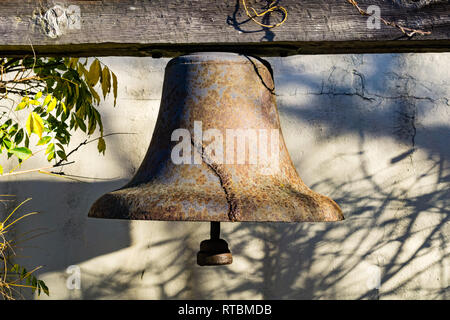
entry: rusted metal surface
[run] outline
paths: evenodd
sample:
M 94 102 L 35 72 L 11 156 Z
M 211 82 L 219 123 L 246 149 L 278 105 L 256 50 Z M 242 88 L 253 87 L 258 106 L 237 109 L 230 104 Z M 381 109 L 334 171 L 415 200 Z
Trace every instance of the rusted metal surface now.
M 120 189 L 106 194 L 96 201 L 89 212 L 89 217 L 150 220 L 221 221 L 266 221 L 297 222 L 334 221 L 343 220 L 341 209 L 334 201 L 309 189 L 299 177 L 288 154 L 281 132 L 274 92 L 274 82 L 267 63 L 256 58 L 230 53 L 204 53 L 181 56 L 171 60 L 166 67 L 162 98 L 159 114 L 149 149 L 137 173 L 127 185 Z M 274 129 L 279 131 L 279 171 L 273 174 L 262 174 L 260 166 L 253 164 L 220 164 L 209 158 L 204 151 L 208 142 L 191 140 L 192 153 L 201 159 L 201 164 L 173 164 L 171 157 L 172 148 L 179 142 L 171 142 L 171 133 L 178 128 L 187 128 L 193 137 L 194 121 L 201 121 L 203 130 L 218 129 L 225 137 L 227 129 Z

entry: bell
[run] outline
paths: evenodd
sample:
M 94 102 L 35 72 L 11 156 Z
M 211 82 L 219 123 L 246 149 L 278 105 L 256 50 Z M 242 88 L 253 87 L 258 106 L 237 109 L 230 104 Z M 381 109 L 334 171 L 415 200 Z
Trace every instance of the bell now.
M 226 242 L 220 238 L 220 222 L 315 222 L 344 220 L 341 210 L 333 200 L 309 189 L 299 177 L 287 151 L 282 135 L 275 98 L 274 85 L 270 64 L 262 59 L 233 53 L 195 53 L 174 58 L 166 66 L 162 97 L 158 118 L 148 151 L 138 171 L 128 184 L 99 198 L 90 209 L 88 217 L 139 220 L 194 221 L 211 221 L 211 239 L 202 242 L 197 257 L 198 265 L 223 265 L 232 263 L 232 257 Z

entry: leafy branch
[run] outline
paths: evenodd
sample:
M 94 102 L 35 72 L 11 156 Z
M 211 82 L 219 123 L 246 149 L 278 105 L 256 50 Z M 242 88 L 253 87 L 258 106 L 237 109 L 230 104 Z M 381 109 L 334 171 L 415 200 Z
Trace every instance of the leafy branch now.
M 18 159 L 19 165 L 33 155 L 30 146 L 30 137 L 36 135 L 39 139 L 35 147 L 43 146 L 49 162 L 53 160 L 56 164 L 68 159 L 65 149 L 70 143 L 71 131 L 81 130 L 90 136 L 99 130 L 100 135 L 97 146 L 99 152 L 104 154 L 106 147 L 101 116 L 96 107 L 102 101 L 97 88 L 101 88 L 103 98 L 112 93 L 114 97 L 114 107 L 117 101 L 117 77 L 108 67 L 95 58 L 88 67 L 88 58 L 81 62 L 79 58 L 38 58 L 34 56 L 21 59 L 13 58 L 0 58 L 0 101 L 5 100 L 13 101 L 13 105 L 0 114 L 0 154 L 5 150 L 8 159 L 13 156 Z M 21 112 L 27 114 L 25 125 L 19 121 Z M 18 94 L 21 98 L 20 102 L 16 105 L 13 100 Z M 0 164 L 0 174 L 3 174 L 3 168 Z
M 5 176 L 36 172 L 69 177 L 62 172 L 57 173 L 46 171 L 71 164 L 75 161 L 69 162 L 68 158 L 85 145 L 95 141 L 99 152 L 104 154 L 106 149 L 105 138 L 116 133 L 105 135 L 101 116 L 96 107 L 109 95 L 114 96 L 114 107 L 117 101 L 117 76 L 105 65 L 95 58 L 88 66 L 88 59 L 70 58 L 39 58 L 34 55 L 21 58 L 0 58 L 0 154 L 6 155 L 7 159 L 17 160 L 18 164 L 7 173 L 3 174 L 3 168 L 0 164 L 0 175 Z M 7 236 L 17 222 L 37 212 L 25 214 L 18 218 L 12 219 L 15 213 L 29 198 L 15 208 L 0 225 L 0 297 L 13 300 L 20 288 L 31 288 L 32 292 L 50 294 L 45 282 L 36 278 L 33 274 L 40 266 L 29 271 L 23 267 L 11 262 L 11 257 L 16 254 L 14 250 L 18 245 L 17 241 L 8 240 Z M 51 164 L 40 168 L 18 171 L 23 162 L 38 154 L 45 154 L 47 160 Z M 88 137 L 74 149 L 67 151 L 73 131 L 83 131 Z M 0 198 L 0 202 L 4 204 L 12 200 Z M 99 134 L 97 138 L 89 139 L 93 134 Z

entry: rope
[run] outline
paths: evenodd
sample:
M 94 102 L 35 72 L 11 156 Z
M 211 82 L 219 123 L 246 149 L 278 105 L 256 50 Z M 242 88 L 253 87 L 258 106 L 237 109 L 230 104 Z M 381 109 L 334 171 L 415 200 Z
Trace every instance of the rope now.
M 287 17 L 287 11 L 284 7 L 276 5 L 277 1 L 273 1 L 269 6 L 269 7 L 266 11 L 259 13 L 252 7 L 248 8 L 246 2 L 246 0 L 242 0 L 242 3 L 246 12 L 247 16 L 256 23 L 262 27 L 271 28 L 277 27 L 281 25 L 286 21 Z M 272 25 L 267 25 L 260 22 L 255 19 L 255 17 L 259 17 L 264 16 L 269 13 L 273 12 L 274 11 L 282 11 L 284 16 L 282 21 L 276 24 Z M 250 8 L 253 11 L 254 15 L 252 15 L 249 11 Z

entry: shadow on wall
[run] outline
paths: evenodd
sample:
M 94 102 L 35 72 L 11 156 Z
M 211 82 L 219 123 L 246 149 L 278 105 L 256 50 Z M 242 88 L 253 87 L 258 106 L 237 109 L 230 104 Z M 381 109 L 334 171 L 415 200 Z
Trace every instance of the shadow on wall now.
M 91 205 L 101 194 L 103 190 L 113 190 L 125 184 L 125 180 L 119 180 L 112 182 L 90 183 L 68 182 L 61 182 L 62 179 L 55 179 L 55 182 L 36 180 L 28 181 L 8 182 L 7 189 L 8 194 L 14 194 L 19 196 L 33 198 L 21 210 L 21 214 L 33 211 L 41 213 L 22 220 L 14 237 L 19 243 L 14 261 L 24 266 L 39 265 L 44 267 L 37 273 L 59 271 L 65 272 L 66 268 L 71 265 L 76 265 L 84 261 L 128 247 L 130 244 L 129 221 L 110 221 L 106 226 L 97 219 L 88 219 L 87 214 Z M 30 298 L 29 290 L 20 291 L 26 297 Z
M 441 125 L 420 125 L 417 115 L 439 102 L 406 95 L 401 91 L 396 96 L 384 97 L 370 93 L 361 77 L 360 91 L 344 86 L 322 87 L 321 91 L 309 94 L 308 106 L 283 102 L 282 96 L 278 101 L 281 118 L 288 117 L 306 125 L 317 126 L 324 130 L 318 140 L 327 143 L 339 136 L 350 135 L 356 138 L 356 152 L 340 152 L 339 157 L 356 159 L 357 165 L 350 164 L 353 175 L 343 177 L 336 168 L 336 175 L 318 180 L 309 187 L 332 197 L 342 207 L 346 220 L 340 223 L 294 224 L 272 223 L 244 223 L 226 224 L 224 237 L 229 242 L 235 261 L 230 267 L 204 268 L 196 266 L 195 259 L 199 241 L 206 237 L 206 232 L 199 232 L 197 223 L 179 223 L 151 222 L 166 237 L 137 244 L 141 252 L 164 250 L 167 256 L 155 255 L 146 260 L 142 267 L 134 270 L 124 266 L 115 268 L 111 271 L 85 271 L 85 276 L 93 280 L 83 284 L 80 299 L 104 298 L 131 289 L 151 292 L 151 297 L 163 299 L 211 299 L 243 296 L 270 299 L 337 299 L 342 298 L 365 299 L 422 297 L 432 299 L 449 299 L 450 238 L 450 152 L 448 146 L 450 139 L 450 127 Z M 86 217 L 89 207 L 99 195 L 123 185 L 126 181 L 86 184 L 32 181 L 24 183 L 9 183 L 11 191 L 17 190 L 36 199 L 44 199 L 37 209 L 47 214 L 33 218 L 41 224 L 53 227 L 49 235 L 55 242 L 44 239 L 37 249 L 25 250 L 31 261 L 45 265 L 45 271 L 64 271 L 69 264 L 75 264 L 130 246 L 130 222 L 122 221 L 109 221 L 106 229 L 104 221 L 91 219 L 87 222 Z M 370 168 L 371 154 L 365 146 L 377 139 L 388 139 L 398 147 L 386 169 L 375 172 Z M 260 243 L 261 256 L 248 251 L 249 243 Z M 380 59 L 380 73 L 388 73 L 391 66 Z M 304 83 L 314 86 L 320 78 L 302 78 Z M 391 170 L 404 165 L 404 174 L 390 175 Z M 242 272 L 233 264 L 250 266 L 248 272 Z M 61 201 L 65 203 L 66 212 L 59 212 Z M 415 173 L 413 161 L 422 161 Z M 181 284 L 178 289 L 168 289 L 176 282 Z M 141 280 L 152 273 L 152 282 Z M 63 250 L 57 241 L 64 241 Z M 295 163 L 297 169 L 302 165 Z
M 259 41 L 274 41 L 275 33 L 270 29 L 272 28 L 260 26 L 253 22 L 251 18 L 247 17 L 244 13 L 244 8 L 241 8 L 241 0 L 235 0 L 235 4 L 234 9 L 232 14 L 228 16 L 226 21 L 228 25 L 232 26 L 236 30 L 242 33 L 264 33 L 264 36 Z M 271 13 L 267 13 L 261 20 L 261 24 L 270 25 L 274 24 L 278 22 L 271 22 Z M 269 4 L 274 3 L 268 0 L 266 6 L 262 12 L 269 8 Z M 248 10 L 251 11 L 251 9 Z
M 450 127 L 443 125 L 421 125 L 418 115 L 444 101 L 408 94 L 414 88 L 413 79 L 397 77 L 390 70 L 395 61 L 386 64 L 387 57 L 378 59 L 376 78 L 386 73 L 399 87 L 385 96 L 370 92 L 363 75 L 355 74 L 358 81 L 355 87 L 321 84 L 319 78 L 301 78 L 304 84 L 319 84 L 320 92 L 312 92 L 308 105 L 283 103 L 282 96 L 278 101 L 281 117 L 295 118 L 298 122 L 320 127 L 319 142 L 333 141 L 336 136 L 356 136 L 356 152 L 339 152 L 338 157 L 356 159 L 357 165 L 349 164 L 353 173 L 351 177 L 340 176 L 337 170 L 335 176 L 317 181 L 310 188 L 324 191 L 341 205 L 346 217 L 345 222 L 327 224 L 237 223 L 230 226 L 222 223 L 224 230 L 233 230 L 223 236 L 230 244 L 236 264 L 248 266 L 248 272 L 236 267 L 200 268 L 194 264 L 199 240 L 196 227 L 191 224 L 186 231 L 177 234 L 169 222 L 160 225 L 167 235 L 165 239 L 144 244 L 154 250 L 171 248 L 172 254 L 164 261 L 149 260 L 142 271 L 131 272 L 118 269 L 84 291 L 85 297 L 95 297 L 105 291 L 118 289 L 107 280 L 115 275 L 121 274 L 121 288 L 126 288 L 135 278 L 142 278 L 144 271 L 154 273 L 156 280 L 150 285 L 142 283 L 142 290 L 157 290 L 157 296 L 162 299 L 196 298 L 205 299 L 236 297 L 257 297 L 269 299 L 334 299 L 345 298 L 360 299 L 407 298 L 449 299 L 450 295 L 449 283 L 450 257 L 449 239 L 450 209 L 450 152 L 447 144 L 450 139 Z M 387 139 L 395 144 L 396 148 L 385 169 L 374 172 L 370 165 L 372 153 L 368 152 L 367 145 L 378 139 Z M 247 250 L 250 243 L 262 243 L 262 257 Z M 175 293 L 168 288 L 177 281 L 183 283 Z M 285 80 L 281 80 L 281 86 L 290 84 Z M 169 269 L 175 269 L 166 277 Z

